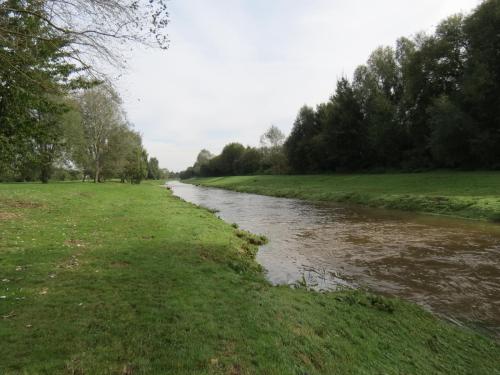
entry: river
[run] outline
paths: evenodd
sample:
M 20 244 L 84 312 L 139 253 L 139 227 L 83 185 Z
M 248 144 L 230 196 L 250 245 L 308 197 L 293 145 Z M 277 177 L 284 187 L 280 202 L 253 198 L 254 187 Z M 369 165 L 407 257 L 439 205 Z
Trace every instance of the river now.
M 500 226 L 491 224 L 390 211 L 327 203 L 314 203 L 298 200 L 241 193 L 174 182 L 169 182 L 174 194 L 187 201 L 216 210 L 221 218 L 253 233 L 265 235 L 269 240 L 268 244 L 261 247 L 256 260 L 265 268 L 267 277 L 273 284 L 292 284 L 304 281 L 315 289 L 332 290 L 342 287 L 362 288 L 410 300 L 453 322 L 475 328 L 500 338 Z

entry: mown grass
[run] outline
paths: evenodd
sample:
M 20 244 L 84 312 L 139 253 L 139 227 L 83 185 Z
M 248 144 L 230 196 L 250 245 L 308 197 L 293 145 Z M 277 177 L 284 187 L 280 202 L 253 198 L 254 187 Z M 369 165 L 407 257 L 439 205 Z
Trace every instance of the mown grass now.
M 272 287 L 266 282 L 254 256 L 259 237 L 251 237 L 217 218 L 211 213 L 175 198 L 166 189 L 153 185 L 59 183 L 46 185 L 34 184 L 0 184 L 0 374 L 348 374 L 500 374 L 500 346 L 491 340 L 440 321 L 415 305 L 358 292 L 321 293 L 286 287 Z
M 186 182 L 244 192 L 275 196 L 321 201 L 349 202 L 371 206 L 402 210 L 500 222 L 500 172 L 431 172 L 414 174 L 372 174 L 285 176 L 246 176 L 194 179 Z

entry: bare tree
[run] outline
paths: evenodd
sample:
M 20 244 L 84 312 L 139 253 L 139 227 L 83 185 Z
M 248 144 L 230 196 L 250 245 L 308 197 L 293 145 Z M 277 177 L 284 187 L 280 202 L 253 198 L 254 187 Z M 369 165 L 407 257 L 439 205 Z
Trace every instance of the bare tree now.
M 261 147 L 265 148 L 278 149 L 282 146 L 286 138 L 282 131 L 275 125 L 271 125 L 269 129 L 262 135 L 260 139 Z
M 29 1 L 11 0 L 0 0 L 0 42 L 6 46 L 14 40 L 17 44 L 24 38 L 29 39 L 36 38 L 58 42 L 65 39 L 66 45 L 67 58 L 71 60 L 83 71 L 89 72 L 96 76 L 102 76 L 96 69 L 96 61 L 103 61 L 117 67 L 124 67 L 124 60 L 119 46 L 131 43 L 138 43 L 149 46 L 154 46 L 164 49 L 168 48 L 169 41 L 166 32 L 166 28 L 169 21 L 166 0 L 33 0 Z M 24 29 L 13 27 L 11 20 L 19 15 L 30 16 L 43 21 L 45 28 L 42 34 L 32 35 Z M 0 61 L 0 64 L 8 63 L 13 64 L 9 61 Z

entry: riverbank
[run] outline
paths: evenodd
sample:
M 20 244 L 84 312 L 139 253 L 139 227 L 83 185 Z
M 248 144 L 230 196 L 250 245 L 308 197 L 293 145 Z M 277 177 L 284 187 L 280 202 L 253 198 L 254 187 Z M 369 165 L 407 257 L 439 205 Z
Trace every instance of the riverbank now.
M 268 285 L 254 257 L 257 242 L 207 211 L 173 197 L 165 188 L 151 184 L 136 186 L 113 183 L 101 184 L 62 183 L 58 184 L 0 184 L 0 356 L 0 374 L 165 374 L 234 374 L 459 373 L 496 374 L 500 366 L 500 347 L 491 340 L 439 320 L 415 305 L 359 292 L 320 293 Z
M 191 179 L 184 182 L 250 193 L 318 201 L 346 202 L 375 207 L 394 209 L 472 219 L 500 222 L 500 172 L 430 172 L 428 173 L 398 174 L 374 174 L 279 176 L 243 176 Z

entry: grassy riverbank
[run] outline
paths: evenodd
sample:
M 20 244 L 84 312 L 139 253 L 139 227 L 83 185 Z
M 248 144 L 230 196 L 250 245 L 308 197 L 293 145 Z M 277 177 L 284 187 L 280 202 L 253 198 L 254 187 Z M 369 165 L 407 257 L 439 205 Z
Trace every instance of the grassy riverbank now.
M 256 248 L 246 236 L 209 212 L 175 198 L 166 189 L 150 184 L 135 186 L 112 183 L 102 184 L 61 183 L 48 185 L 24 184 L 0 185 L 0 359 L 0 374 L 340 374 L 409 373 L 500 374 L 500 347 L 492 341 L 438 320 L 415 305 L 356 292 L 324 294 L 268 285 L 253 258 Z
M 302 176 L 246 176 L 192 179 L 187 182 L 243 192 L 320 201 L 348 202 L 376 207 L 382 207 L 407 211 L 422 212 L 466 218 L 496 221 L 500 221 L 500 172 L 431 172 L 429 173 L 407 174 L 310 175 Z

